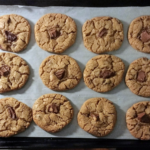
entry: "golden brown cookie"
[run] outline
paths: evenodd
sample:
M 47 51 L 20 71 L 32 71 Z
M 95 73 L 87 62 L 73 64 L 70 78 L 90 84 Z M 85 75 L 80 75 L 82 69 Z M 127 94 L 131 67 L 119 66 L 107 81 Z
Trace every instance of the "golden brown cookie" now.
M 39 19 L 35 26 L 35 37 L 36 41 L 40 48 L 49 52 L 57 53 L 61 53 L 74 44 L 76 37 L 77 28 L 75 23 L 73 19 L 68 16 L 63 14 L 51 13 L 45 15 Z
M 0 132 L 0 137 L 9 137 L 17 134 L 24 131 L 27 127 L 28 128 L 32 120 L 32 109 L 25 104 L 11 97 L 6 97 L 8 98 L 4 98 L 0 99 Z
M 148 101 L 142 101 L 144 102 L 139 102 L 132 105 L 128 110 L 126 114 L 126 119 L 127 127 L 132 135 L 136 138 L 143 140 L 150 140 L 150 102 Z
M 60 131 L 63 128 L 68 124 L 69 124 L 73 117 L 73 108 L 68 100 L 65 96 L 58 94 L 47 94 L 43 95 L 35 101 L 34 105 L 33 106 L 33 119 L 36 124 L 43 129 L 48 132 L 50 132 L 52 133 Z
M 19 56 L 12 53 L 0 53 L 0 93 L 2 93 L 10 91 L 19 89 L 23 87 L 27 81 L 27 80 L 29 76 L 29 67 L 25 61 L 20 57 Z
M 150 97 L 150 60 L 148 58 L 144 57 L 142 58 L 140 58 L 132 62 L 129 67 L 126 75 L 126 79 L 125 77 L 126 84 L 133 93 L 140 96 L 146 97 Z
M 97 136 L 99 137 L 108 135 L 113 129 L 115 125 L 117 119 L 117 115 L 115 107 L 112 102 L 105 98 L 92 98 L 85 101 L 80 110 L 77 117 L 79 126 L 84 130 L 89 133 L 95 136 Z
M 139 17 L 134 19 L 131 23 L 129 27 L 128 34 L 128 38 L 129 42 L 133 48 L 139 51 L 147 53 L 150 53 L 150 16 L 141 16 Z
M 113 51 L 119 49 L 122 44 L 123 40 L 123 25 L 118 19 L 110 17 L 105 16 L 103 17 L 97 17 L 90 19 L 92 20 L 87 20 L 84 24 L 82 28 L 83 38 L 85 47 L 90 51 L 98 54 L 106 52 Z
M 119 84 L 122 80 L 125 68 L 125 66 L 121 59 L 113 55 L 99 55 L 92 58 L 92 59 L 87 62 L 83 75 L 85 84 L 91 89 L 97 92 L 106 92 L 111 90 Z
M 80 68 L 77 63 L 74 59 L 66 55 L 52 55 L 48 57 L 41 63 L 39 71 L 40 76 L 44 84 L 49 88 L 53 90 L 60 91 L 68 90 L 74 88 L 79 82 L 82 76 L 82 74 Z
M 11 14 L 9 15 L 5 15 L 0 17 L 0 49 L 12 52 L 19 52 L 26 48 L 27 44 L 28 45 L 30 37 L 30 25 L 28 21 L 23 17 L 15 14 Z

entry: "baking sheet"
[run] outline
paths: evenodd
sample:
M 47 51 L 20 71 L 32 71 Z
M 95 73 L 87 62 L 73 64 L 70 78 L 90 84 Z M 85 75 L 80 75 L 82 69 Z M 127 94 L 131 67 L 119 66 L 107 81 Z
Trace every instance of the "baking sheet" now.
M 118 18 L 123 23 L 124 27 L 124 40 L 122 45 L 120 49 L 116 51 L 108 53 L 118 56 L 122 59 L 126 66 L 126 70 L 131 62 L 140 57 L 146 57 L 150 58 L 150 54 L 145 54 L 137 51 L 132 48 L 129 44 L 127 38 L 127 33 L 128 27 L 131 21 L 135 18 L 142 15 L 150 15 L 150 7 L 126 7 L 98 8 L 76 7 L 47 7 L 39 8 L 41 7 L 18 6 L 4 6 L 0 5 L 0 15 L 11 14 L 16 14 L 21 15 L 27 19 L 30 23 L 32 32 L 30 42 L 27 48 L 23 51 L 17 54 L 27 61 L 30 67 L 30 76 L 28 81 L 26 85 L 21 89 L 16 91 L 5 93 L 0 95 L 0 98 L 7 97 L 13 97 L 26 104 L 31 107 L 32 107 L 36 99 L 40 97 L 41 95 L 49 93 L 59 93 L 67 97 L 71 102 L 74 108 L 74 117 L 71 123 L 67 126 L 61 131 L 55 134 L 51 134 L 43 130 L 39 127 L 33 122 L 29 128 L 24 132 L 15 136 L 20 137 L 56 137 L 79 138 L 97 138 L 87 133 L 78 126 L 77 121 L 77 114 L 82 104 L 88 99 L 94 97 L 104 97 L 110 100 L 115 104 L 117 111 L 117 122 L 115 127 L 113 131 L 107 136 L 102 138 L 111 139 L 135 139 L 131 135 L 126 127 L 125 114 L 128 108 L 133 104 L 140 101 L 149 100 L 149 98 L 145 98 L 137 96 L 131 93 L 125 84 L 124 80 L 114 89 L 106 93 L 98 93 L 86 87 L 82 79 L 77 87 L 71 90 L 63 92 L 56 92 L 49 89 L 43 84 L 40 78 L 38 73 L 39 67 L 42 61 L 47 57 L 54 54 L 42 50 L 36 43 L 34 36 L 34 25 L 38 20 L 42 16 L 47 13 L 62 13 L 67 15 L 73 18 L 77 25 L 77 38 L 75 44 L 63 53 L 70 56 L 75 59 L 78 63 L 83 73 L 83 71 L 85 66 L 88 60 L 97 55 L 89 51 L 84 47 L 82 37 L 82 31 L 81 31 L 83 23 L 87 20 L 97 16 L 110 16 Z

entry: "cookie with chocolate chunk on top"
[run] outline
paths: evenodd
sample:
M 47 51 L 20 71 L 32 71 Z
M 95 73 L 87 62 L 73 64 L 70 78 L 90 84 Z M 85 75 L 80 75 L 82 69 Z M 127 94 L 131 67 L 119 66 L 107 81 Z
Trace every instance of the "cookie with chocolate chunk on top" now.
M 135 49 L 142 52 L 146 53 L 150 53 L 150 16 L 142 16 L 135 18 L 131 23 L 129 27 L 128 34 L 128 39 L 131 46 Z
M 126 119 L 127 127 L 133 137 L 134 136 L 136 138 L 143 140 L 150 140 L 150 112 L 149 114 L 150 110 L 150 102 L 148 101 L 142 101 L 134 104 L 127 110 L 126 115 Z
M 31 123 L 32 119 L 32 109 L 25 104 L 19 101 L 14 98 L 10 97 L 8 97 L 0 99 L 0 120 L 1 118 L 0 125 L 0 137 L 9 137 L 17 134 L 21 132 L 22 132 L 28 128 Z
M 77 117 L 78 123 L 81 128 L 87 132 L 95 136 L 100 137 L 108 135 L 114 128 L 117 119 L 117 115 L 115 107 L 112 102 L 105 98 L 92 98 L 87 100 L 86 100 L 83 105 L 82 105 Z
M 84 81 L 87 87 L 88 87 L 93 90 L 97 92 L 106 92 L 111 90 L 117 86 L 122 80 L 125 68 L 125 66 L 122 60 L 119 58 L 113 55 L 98 55 L 89 60 L 86 65 L 83 75 Z
M 39 47 L 46 51 L 56 53 L 61 53 L 65 51 L 67 49 L 74 44 L 76 37 L 77 32 L 77 28 L 74 20 L 70 17 L 66 15 L 57 13 L 49 13 L 51 14 L 47 14 L 41 17 L 37 22 L 34 29 L 35 33 L 35 38 L 37 43 Z
M 43 95 L 36 100 L 33 106 L 33 119 L 36 124 L 44 130 L 48 132 L 54 133 L 59 131 L 63 129 L 66 125 L 70 123 L 73 117 L 73 108 L 68 100 L 65 96 L 58 94 L 47 94 Z
M 78 85 L 82 76 L 82 74 L 79 66 L 76 61 L 72 58 L 66 55 L 52 55 L 43 60 L 43 61 L 40 66 L 39 71 L 40 76 L 44 84 L 49 88 L 56 91 L 62 91 L 71 89 Z
M 140 58 L 132 62 L 129 67 L 127 72 L 125 80 L 126 84 L 129 88 L 131 91 L 132 92 L 137 95 L 145 97 L 150 97 L 150 60 L 148 58 L 144 57 L 142 58 Z
M 101 17 L 96 17 L 86 21 L 83 26 L 82 28 L 82 32 L 83 36 L 84 46 L 90 51 L 98 54 L 106 52 L 108 52 L 116 50 L 120 48 L 122 44 L 124 36 L 123 29 L 123 25 L 120 20 L 119 20 L 116 18 L 105 16 Z
M 21 51 L 26 48 L 29 42 L 31 32 L 30 29 L 30 25 L 28 21 L 23 17 L 19 15 L 13 14 L 9 14 L 11 15 L 5 15 L 0 17 L 0 49 L 3 50 L 12 52 L 16 52 L 16 53 Z
M 19 89 L 23 87 L 26 83 L 28 79 L 30 73 L 28 64 L 22 58 L 15 54 L 11 53 L 0 53 L 0 93 L 2 93 Z

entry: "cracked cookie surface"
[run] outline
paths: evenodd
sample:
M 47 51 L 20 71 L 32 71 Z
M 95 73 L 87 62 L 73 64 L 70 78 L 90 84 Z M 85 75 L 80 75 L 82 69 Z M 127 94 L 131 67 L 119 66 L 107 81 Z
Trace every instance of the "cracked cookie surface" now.
M 9 15 L 5 15 L 0 17 L 0 49 L 12 52 L 19 52 L 26 48 L 27 44 L 28 45 L 30 37 L 30 25 L 27 20 L 23 17 L 15 14 L 11 14 Z
M 52 133 L 60 131 L 63 128 L 68 124 L 70 123 L 73 117 L 73 108 L 68 100 L 65 96 L 58 94 L 46 94 L 44 95 L 43 95 L 36 100 L 33 106 L 33 119 L 36 124 L 43 129 L 48 132 L 50 132 Z
M 108 135 L 113 129 L 115 125 L 117 119 L 117 115 L 115 107 L 112 102 L 105 98 L 92 98 L 85 101 L 80 110 L 77 117 L 79 126 L 84 130 L 89 133 L 95 136 L 97 136 L 99 137 Z
M 142 58 L 140 58 L 132 62 L 129 67 L 126 75 L 126 79 L 125 77 L 126 84 L 133 93 L 140 96 L 146 97 L 150 97 L 150 60 L 148 58 L 144 57 Z
M 19 89 L 23 87 L 27 81 L 27 80 L 29 76 L 29 67 L 25 61 L 20 57 L 19 56 L 12 53 L 0 53 L 0 93 L 2 93 L 10 91 Z
M 79 82 L 82 76 L 82 74 L 80 68 L 77 63 L 74 59 L 66 55 L 52 55 L 48 57 L 41 63 L 39 71 L 40 76 L 44 84 L 49 88 L 53 90 L 60 91 L 68 90 L 74 88 Z
M 74 44 L 76 37 L 77 28 L 75 23 L 73 19 L 66 15 L 62 14 L 51 13 L 45 15 L 39 19 L 35 26 L 35 38 L 38 45 L 38 46 L 44 50 L 55 53 L 61 53 Z
M 8 98 L 4 98 L 0 99 L 0 137 L 9 137 L 17 134 L 24 131 L 27 127 L 28 128 L 32 120 L 32 109 L 25 104 L 11 97 L 6 97 Z
M 122 80 L 125 68 L 125 66 L 121 59 L 113 55 L 99 55 L 92 58 L 92 59 L 87 62 L 83 75 L 85 84 L 91 89 L 97 92 L 106 92 L 111 90 L 119 84 Z
M 128 39 L 131 46 L 135 49 L 142 52 L 149 53 L 150 53 L 150 16 L 141 16 L 139 17 L 134 19 L 131 23 L 129 27 L 128 34 Z
M 150 102 L 148 101 L 142 101 L 144 102 L 139 102 L 132 105 L 127 111 L 126 115 L 126 119 L 127 127 L 131 134 L 136 138 L 143 140 L 150 140 Z
M 122 44 L 123 40 L 123 25 L 118 19 L 110 17 L 96 17 L 89 20 L 87 20 L 84 24 L 82 28 L 82 31 L 84 43 L 85 47 L 90 51 L 98 54 L 106 52 L 113 51 L 119 49 Z

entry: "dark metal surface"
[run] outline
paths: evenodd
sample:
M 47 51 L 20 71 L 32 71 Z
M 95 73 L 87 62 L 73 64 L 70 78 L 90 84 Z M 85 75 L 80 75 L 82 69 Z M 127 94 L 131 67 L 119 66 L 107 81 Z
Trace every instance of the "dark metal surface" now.
M 91 139 L 74 139 L 68 138 L 70 139 L 64 138 L 33 138 L 21 137 L 23 138 L 17 137 L 13 137 L 9 138 L 0 138 L 0 148 L 13 148 L 17 149 L 18 148 L 31 148 L 29 149 L 38 148 L 43 148 L 41 149 L 50 148 L 100 148 L 104 148 L 102 147 L 109 148 L 125 148 L 129 149 L 129 147 L 132 148 L 138 147 L 139 149 L 142 148 L 149 148 L 150 150 L 150 143 L 149 141 L 129 140 L 113 140 Z M 96 7 L 100 7 L 129 6 L 150 6 L 150 1 L 148 0 L 97 0 L 78 0 L 80 1 L 74 0 L 0 0 L 0 5 L 23 5 L 38 6 L 42 7 L 43 6 L 79 6 Z
M 0 5 L 25 5 L 38 6 L 42 7 L 43 6 L 80 6 L 97 7 L 106 7 L 123 6 L 146 6 L 150 5 L 150 1 L 148 0 L 0 0 Z
M 115 148 L 113 147 L 118 148 L 122 147 L 128 149 L 129 147 L 132 148 L 136 147 L 141 148 L 149 148 L 150 150 L 150 142 L 148 141 L 130 140 L 115 140 L 111 139 L 107 140 L 97 139 L 87 139 L 63 138 L 28 138 L 13 137 L 9 138 L 0 138 L 0 148 L 37 148 L 35 149 L 40 148 L 44 149 L 47 148 L 66 148 L 64 149 L 71 148 Z

